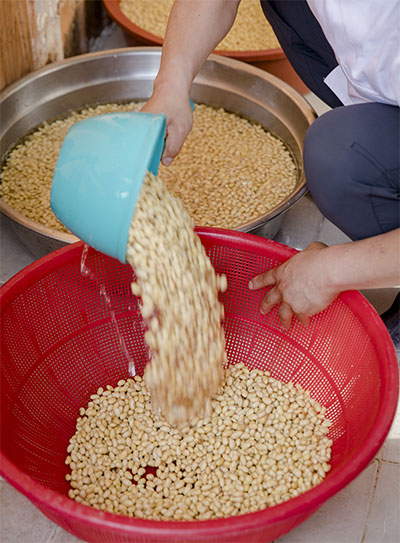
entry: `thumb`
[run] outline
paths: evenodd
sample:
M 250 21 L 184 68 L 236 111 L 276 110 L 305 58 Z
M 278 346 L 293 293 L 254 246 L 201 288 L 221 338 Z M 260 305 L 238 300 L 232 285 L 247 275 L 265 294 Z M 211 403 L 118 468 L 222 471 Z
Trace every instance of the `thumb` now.
M 162 161 L 164 165 L 169 165 L 178 154 L 180 151 L 183 145 L 188 132 L 181 126 L 173 122 L 167 124 L 166 137 L 164 149 L 162 157 Z
M 322 249 L 328 246 L 325 243 L 317 241 L 313 241 L 315 242 L 311 242 L 308 246 L 307 249 Z

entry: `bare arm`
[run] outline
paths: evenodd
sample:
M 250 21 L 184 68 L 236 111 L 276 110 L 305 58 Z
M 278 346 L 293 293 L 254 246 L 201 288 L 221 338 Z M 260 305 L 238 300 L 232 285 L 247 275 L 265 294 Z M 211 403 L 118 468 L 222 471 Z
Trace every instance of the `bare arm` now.
M 283 326 L 288 329 L 294 314 L 303 324 L 308 325 L 311 316 L 323 310 L 343 291 L 357 289 L 382 288 L 400 286 L 400 228 L 387 233 L 362 240 L 328 247 L 320 242 L 313 243 L 305 250 L 297 254 L 283 264 L 252 279 L 248 288 L 255 289 L 272 286 L 263 299 L 260 306 L 261 313 L 268 313 L 276 304 L 281 303 L 279 314 Z
M 163 157 L 163 163 L 168 165 L 178 153 L 192 125 L 192 114 L 189 102 L 189 93 L 192 81 L 208 56 L 229 31 L 235 19 L 240 0 L 175 0 L 169 18 L 163 48 L 160 69 L 155 81 L 153 95 L 142 110 L 154 113 L 165 113 L 167 117 L 167 137 Z

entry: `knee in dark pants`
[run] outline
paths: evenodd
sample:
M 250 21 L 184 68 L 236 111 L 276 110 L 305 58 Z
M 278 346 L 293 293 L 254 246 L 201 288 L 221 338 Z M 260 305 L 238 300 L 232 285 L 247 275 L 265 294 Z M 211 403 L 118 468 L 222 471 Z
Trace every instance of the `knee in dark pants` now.
M 399 198 L 400 192 L 399 181 L 400 167 L 398 150 L 400 146 L 398 125 L 400 119 L 398 107 L 377 103 L 366 103 L 339 107 L 324 114 L 312 124 L 306 135 L 304 149 L 304 167 L 308 186 L 317 205 L 323 214 L 353 240 L 378 235 L 399 227 Z
M 335 121 L 335 114 L 337 110 L 333 110 L 316 119 L 307 132 L 304 144 L 304 165 L 307 184 L 318 207 L 323 214 L 334 223 L 345 196 L 348 174 L 346 170 L 349 165 L 345 158 L 341 129 Z

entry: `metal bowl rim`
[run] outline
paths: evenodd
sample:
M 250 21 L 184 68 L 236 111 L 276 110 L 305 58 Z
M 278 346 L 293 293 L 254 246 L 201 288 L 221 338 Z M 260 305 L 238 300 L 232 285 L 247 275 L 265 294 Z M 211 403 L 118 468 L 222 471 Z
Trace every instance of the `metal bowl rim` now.
M 30 81 L 56 72 L 66 66 L 71 66 L 88 62 L 95 58 L 108 58 L 117 56 L 161 53 L 162 48 L 158 46 L 128 47 L 112 49 L 105 51 L 93 52 L 75 56 L 53 63 L 30 73 L 8 86 L 0 92 L 0 106 L 10 96 L 26 85 Z M 256 67 L 235 59 L 212 53 L 207 60 L 215 62 L 245 73 L 252 74 L 271 83 L 290 98 L 301 111 L 310 126 L 317 116 L 312 106 L 304 99 L 302 95 L 288 84 L 277 77 Z M 246 232 L 252 231 L 264 224 L 276 218 L 294 204 L 307 190 L 305 177 L 303 169 L 293 193 L 267 212 L 234 228 L 236 230 Z M 15 210 L 0 198 L 0 211 L 21 226 L 48 238 L 67 243 L 72 243 L 78 240 L 75 235 L 59 231 L 32 220 Z

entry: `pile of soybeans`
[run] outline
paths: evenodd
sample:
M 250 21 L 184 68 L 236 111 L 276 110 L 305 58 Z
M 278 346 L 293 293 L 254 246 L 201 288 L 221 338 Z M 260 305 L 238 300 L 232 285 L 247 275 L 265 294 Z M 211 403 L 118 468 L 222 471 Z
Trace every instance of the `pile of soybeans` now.
M 169 167 L 160 166 L 159 175 L 170 192 L 181 199 L 196 225 L 235 228 L 266 213 L 290 195 L 296 187 L 297 171 L 292 156 L 281 140 L 265 130 L 261 125 L 229 112 L 204 105 L 196 105 L 194 112 L 194 125 L 179 155 Z M 67 131 L 76 122 L 93 116 L 111 112 L 138 111 L 144 104 L 136 102 L 122 104 L 112 103 L 86 108 L 79 112 L 73 112 L 66 118 L 43 124 L 10 152 L 1 174 L 0 195 L 4 202 L 27 217 L 41 224 L 60 231 L 68 231 L 53 214 L 50 207 L 50 194 L 52 178 L 60 148 Z
M 199 238 L 193 231 L 193 224 L 181 201 L 173 197 L 158 178 L 147 174 L 131 222 L 126 258 L 135 271 L 137 281 L 132 284 L 133 293 L 141 297 L 141 313 L 147 327 L 145 338 L 152 355 L 145 368 L 143 379 L 138 376 L 97 390 L 86 408 L 81 408 L 76 430 L 70 441 L 66 462 L 72 471 L 65 476 L 71 485 L 69 496 L 79 502 L 105 511 L 149 519 L 174 520 L 210 519 L 247 513 L 271 506 L 297 496 L 321 482 L 329 468 L 332 441 L 326 437 L 331 423 L 325 418 L 325 409 L 296 384 L 279 382 L 268 373 L 257 369 L 250 370 L 242 363 L 227 368 L 224 334 L 222 326 L 223 306 L 218 300 L 218 292 L 227 289 L 226 278 L 216 274 Z
M 217 518 L 253 512 L 282 502 L 299 495 L 322 481 L 329 470 L 332 441 L 326 437 L 330 423 L 324 417 L 325 410 L 298 386 L 282 383 L 261 370 L 250 370 L 240 363 L 225 370 L 223 385 L 213 399 L 210 416 L 192 419 L 191 424 L 179 428 L 153 413 L 150 393 L 140 377 L 119 382 L 117 386 L 101 388 L 92 396 L 87 409 L 82 408 L 75 435 L 71 438 L 66 461 L 72 472 L 66 476 L 71 486 L 69 496 L 79 502 L 105 511 L 149 519 L 184 520 Z
M 281 47 L 261 8 L 260 0 L 241 0 L 236 18 L 232 28 L 216 48 L 217 50 L 236 51 L 255 51 L 273 49 Z M 174 0 L 121 0 L 120 9 L 134 24 L 158 37 L 164 38 L 169 14 Z

